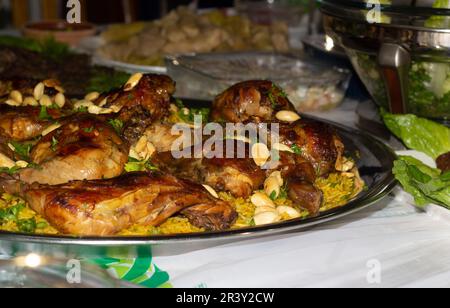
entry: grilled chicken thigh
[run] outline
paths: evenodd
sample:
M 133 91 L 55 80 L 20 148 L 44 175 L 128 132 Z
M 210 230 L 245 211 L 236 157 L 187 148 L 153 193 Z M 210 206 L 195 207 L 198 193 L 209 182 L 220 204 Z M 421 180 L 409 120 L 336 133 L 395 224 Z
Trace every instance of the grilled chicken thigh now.
M 188 208 L 193 207 L 185 212 L 187 217 L 197 226 L 212 230 L 220 230 L 231 227 L 237 217 L 236 212 L 228 203 L 214 199 L 203 187 L 188 181 L 178 179 L 172 176 L 149 173 L 130 173 L 111 180 L 83 181 L 76 181 L 63 185 L 53 186 L 34 184 L 28 185 L 15 181 L 4 180 L 0 182 L 0 187 L 6 192 L 22 196 L 34 210 L 45 218 L 59 231 L 65 234 L 75 234 L 83 236 L 103 236 L 114 235 L 136 223 L 140 223 L 150 226 L 158 226 L 164 222 L 170 217 Z
M 315 170 L 317 176 L 324 176 L 336 170 L 335 166 L 338 158 L 343 156 L 344 147 L 340 137 L 333 130 L 330 126 L 313 120 L 303 119 L 299 121 L 291 124 L 280 124 L 280 142 L 292 149 L 305 161 L 311 163 Z
M 240 123 L 249 121 L 254 122 L 268 122 L 275 120 L 275 116 L 278 111 L 285 110 L 294 110 L 294 108 L 282 90 L 270 81 L 247 81 L 238 84 L 226 90 L 215 99 L 212 106 L 211 115 L 211 120 L 217 122 L 223 122 Z
M 246 198 L 250 196 L 254 190 L 259 189 L 264 182 L 266 176 L 265 171 L 258 167 L 250 156 L 248 149 L 248 144 L 237 140 L 233 149 L 243 148 L 245 153 L 244 158 L 237 158 L 236 153 L 234 158 L 227 158 L 213 157 L 206 151 L 202 153 L 202 158 L 188 158 L 175 160 L 170 152 L 158 153 L 152 161 L 162 169 L 186 179 L 190 179 L 201 184 L 206 184 L 212 187 L 218 191 L 225 191 L 230 192 L 233 196 Z M 191 147 L 192 157 L 194 157 L 194 149 Z M 225 152 L 225 144 L 224 142 L 224 154 Z
M 230 88 L 217 97 L 213 104 L 211 120 L 216 121 L 222 121 L 235 123 L 250 122 L 258 124 L 265 123 L 279 123 L 280 127 L 279 138 L 279 143 L 287 147 L 294 153 L 286 152 L 281 152 L 278 162 L 272 164 L 272 169 L 267 172 L 271 173 L 275 169 L 280 170 L 287 183 L 288 195 L 300 206 L 315 214 L 319 211 L 323 196 L 322 192 L 313 185 L 317 178 L 328 174 L 336 170 L 336 162 L 343 157 L 344 147 L 339 137 L 328 125 L 312 120 L 302 119 L 294 123 L 280 123 L 276 117 L 277 111 L 293 111 L 294 108 L 282 90 L 269 81 L 248 81 L 236 85 Z M 267 140 L 273 140 L 270 136 Z
M 128 89 L 131 85 L 125 85 L 122 88 L 100 96 L 94 103 L 104 108 L 110 108 L 119 112 L 115 117 L 124 123 L 123 133 L 123 137 L 131 144 L 135 143 L 144 133 L 148 126 L 152 123 L 160 120 L 167 116 L 169 112 L 171 98 L 175 91 L 175 83 L 170 77 L 163 75 L 146 74 L 142 76 L 132 88 Z
M 62 126 L 42 138 L 33 148 L 31 152 L 32 163 L 38 164 L 39 168 L 30 168 L 21 170 L 18 176 L 20 180 L 30 184 L 36 182 L 42 184 L 56 185 L 75 180 L 90 180 L 115 177 L 121 175 L 128 160 L 129 147 L 109 125 L 90 116 L 73 117 Z
M 40 115 L 40 107 L 10 107 L 4 105 L 0 107 L 0 136 L 7 140 L 21 142 L 33 139 L 41 135 L 44 130 L 53 123 L 51 120 L 56 120 L 62 117 L 63 113 L 58 109 L 48 109 L 47 113 L 50 118 L 43 119 Z

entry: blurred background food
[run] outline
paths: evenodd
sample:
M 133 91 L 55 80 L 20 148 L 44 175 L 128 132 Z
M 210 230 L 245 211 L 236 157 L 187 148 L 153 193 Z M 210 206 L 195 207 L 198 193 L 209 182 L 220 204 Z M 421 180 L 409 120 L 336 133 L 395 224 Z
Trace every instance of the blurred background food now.
M 75 97 L 83 96 L 87 93 L 94 91 L 103 92 L 122 85 L 129 78 L 129 74 L 117 71 L 111 68 L 91 65 L 91 61 L 90 56 L 83 54 L 78 54 L 71 52 L 68 45 L 57 42 L 51 38 L 40 41 L 24 38 L 20 38 L 8 36 L 0 36 L 0 97 L 4 94 L 8 93 L 8 89 L 11 84 L 23 81 L 30 82 L 34 84 L 47 79 L 55 79 L 60 81 L 67 95 Z
M 220 11 L 216 10 L 202 14 L 197 13 L 188 7 L 180 7 L 161 19 L 148 23 L 136 23 L 125 25 L 113 25 L 101 34 L 105 44 L 98 50 L 98 54 L 110 59 L 134 64 L 147 65 L 164 65 L 164 56 L 169 54 L 218 52 L 231 51 L 248 51 L 253 50 L 264 51 L 285 52 L 289 51 L 288 24 L 277 20 L 269 25 L 255 24 L 245 17 L 239 16 L 228 16 Z
M 74 50 L 59 42 L 75 44 L 54 32 L 31 33 L 28 25 L 35 24 L 39 28 L 60 28 L 62 34 L 78 40 L 76 32 L 64 27 L 64 23 L 46 20 L 63 20 L 68 11 L 63 0 L 0 0 L 0 11 L 9 16 L 17 34 L 25 34 L 39 40 L 0 38 L 0 78 L 3 88 L 7 89 L 12 80 L 43 80 L 48 78 L 59 79 L 69 95 L 81 97 L 86 93 L 94 91 L 107 91 L 126 80 L 128 74 L 140 71 L 159 73 L 167 73 L 167 56 L 219 54 L 224 60 L 218 67 L 223 72 L 215 72 L 214 76 L 227 75 L 231 66 L 237 73 L 231 78 L 221 78 L 220 82 L 205 81 L 190 72 L 184 72 L 170 66 L 168 72 L 178 83 L 178 96 L 210 101 L 218 93 L 231 84 L 246 79 L 272 79 L 286 89 L 286 93 L 300 112 L 329 110 L 339 105 L 345 97 L 349 79 L 348 72 L 342 74 L 334 66 L 351 67 L 348 61 L 327 62 L 327 69 L 315 74 L 298 66 L 260 58 L 261 53 L 273 54 L 272 60 L 279 55 L 299 56 L 304 63 L 312 62 L 302 56 L 302 39 L 318 30 L 320 22 L 314 0 L 219 0 L 215 1 L 167 0 L 150 1 L 132 0 L 110 0 L 106 11 L 103 2 L 81 0 L 82 25 L 95 24 L 96 31 L 86 34 L 86 38 Z M 235 59 L 232 66 L 227 65 L 227 55 L 232 55 Z M 190 65 L 189 69 L 200 72 L 204 67 Z

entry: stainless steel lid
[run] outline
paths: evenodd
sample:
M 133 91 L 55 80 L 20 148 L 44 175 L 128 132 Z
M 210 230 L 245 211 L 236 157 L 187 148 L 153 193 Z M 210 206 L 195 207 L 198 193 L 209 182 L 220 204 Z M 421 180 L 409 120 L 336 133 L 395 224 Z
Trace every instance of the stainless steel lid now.
M 331 15 L 348 18 L 360 21 L 365 21 L 372 24 L 387 24 L 392 26 L 396 26 L 431 29 L 437 29 L 450 31 L 450 0 L 318 0 L 323 11 Z

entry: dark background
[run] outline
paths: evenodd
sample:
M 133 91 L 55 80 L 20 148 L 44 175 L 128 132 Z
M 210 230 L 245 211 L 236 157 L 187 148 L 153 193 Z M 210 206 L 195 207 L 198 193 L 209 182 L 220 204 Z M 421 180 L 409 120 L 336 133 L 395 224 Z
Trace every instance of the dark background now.
M 124 21 L 122 2 L 121 0 L 110 0 L 106 1 L 86 1 L 86 6 L 87 20 L 96 23 L 103 23 L 120 22 Z M 139 20 L 153 20 L 161 17 L 161 1 L 155 0 L 133 0 L 132 3 L 135 18 Z M 232 7 L 234 2 L 233 0 L 199 0 L 199 8 L 211 8 L 216 7 L 221 8 L 228 7 Z M 169 11 L 180 5 L 187 5 L 192 2 L 189 0 L 167 0 L 167 8 Z M 107 8 L 105 11 L 105 3 L 107 3 Z

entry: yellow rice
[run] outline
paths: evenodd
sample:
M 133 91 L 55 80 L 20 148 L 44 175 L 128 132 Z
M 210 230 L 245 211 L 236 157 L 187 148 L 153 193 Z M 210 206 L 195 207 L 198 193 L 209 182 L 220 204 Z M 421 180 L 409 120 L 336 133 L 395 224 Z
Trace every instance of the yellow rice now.
M 355 177 L 351 177 L 338 173 L 331 174 L 326 178 L 321 178 L 316 182 L 316 186 L 323 191 L 324 197 L 324 201 L 321 210 L 322 212 L 345 205 L 353 198 L 361 192 L 363 188 L 363 183 L 356 172 Z M 158 227 L 152 227 L 141 225 L 135 225 L 126 230 L 122 231 L 119 235 L 124 236 L 137 236 L 160 235 L 203 232 L 204 230 L 196 227 L 189 223 L 188 219 L 181 217 L 172 217 L 163 224 Z M 255 211 L 255 206 L 251 203 L 249 199 L 239 198 L 234 198 L 229 193 L 219 192 L 220 199 L 227 201 L 234 207 L 238 213 L 238 218 L 232 229 L 236 229 L 251 226 L 253 225 L 253 218 Z M 17 197 L 5 194 L 0 199 L 0 210 L 22 204 L 26 205 L 18 215 L 18 219 L 26 219 L 35 218 L 37 223 L 46 223 L 46 220 L 29 208 L 23 200 Z M 19 229 L 15 222 L 6 222 L 2 224 L 0 220 L 0 230 L 14 232 L 18 232 Z M 36 230 L 36 234 L 58 234 L 58 232 L 47 223 L 47 226 Z M 291 200 L 284 198 L 275 199 L 276 206 L 284 205 L 294 207 L 295 206 Z M 307 211 L 298 208 L 302 218 L 307 218 L 309 214 Z M 285 216 L 281 220 L 289 220 L 289 217 Z

